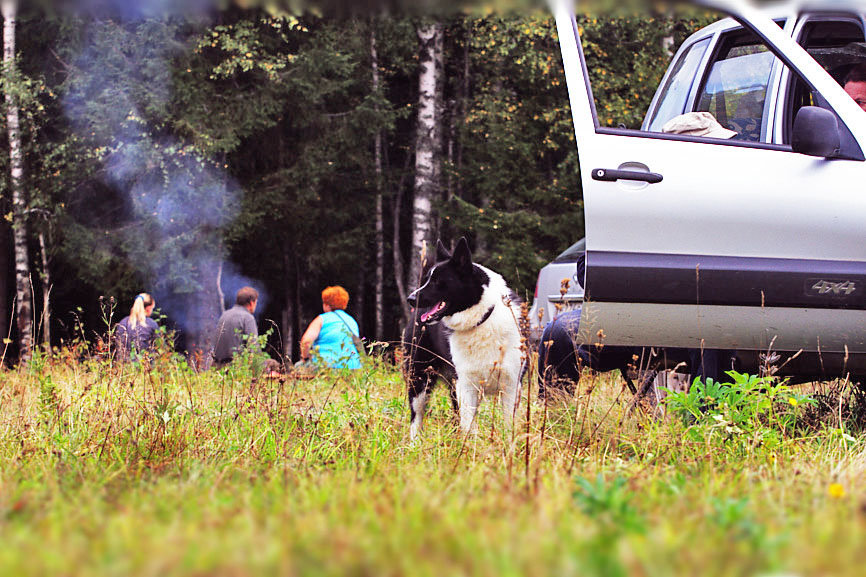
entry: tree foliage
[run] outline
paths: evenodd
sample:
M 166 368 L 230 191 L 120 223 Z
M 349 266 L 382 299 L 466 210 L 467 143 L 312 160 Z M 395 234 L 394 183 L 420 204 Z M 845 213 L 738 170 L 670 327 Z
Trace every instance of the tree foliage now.
M 69 338 L 72 311 L 81 306 L 95 326 L 100 294 L 118 297 L 123 314 L 134 294 L 147 289 L 181 330 L 201 333 L 214 320 L 218 274 L 228 299 L 239 283 L 251 283 L 262 291 L 261 313 L 297 335 L 319 310 L 319 290 L 330 284 L 344 284 L 352 296 L 349 308 L 362 322 L 362 332 L 372 332 L 374 207 L 377 184 L 373 158 L 375 134 L 382 133 L 386 241 L 402 240 L 385 251 L 410 260 L 412 178 L 419 67 L 416 22 L 411 15 L 339 18 L 296 9 L 283 2 L 235 3 L 213 12 L 154 14 L 142 9 L 107 12 L 52 12 L 30 5 L 21 18 L 20 77 L 3 79 L 21 93 L 31 223 L 48 234 L 59 324 L 54 334 Z M 443 18 L 446 83 L 442 100 L 443 177 L 436 203 L 440 234 L 447 243 L 467 235 L 480 262 L 501 272 L 524 295 L 530 295 L 538 268 L 583 234 L 582 203 L 576 147 L 554 23 L 547 13 L 510 14 L 468 11 Z M 626 15 L 604 20 L 582 15 L 579 19 L 594 87 L 611 107 L 600 112 L 604 125 L 638 125 L 669 58 L 667 52 L 707 19 L 701 14 L 642 18 Z M 385 279 L 387 337 L 397 336 L 401 315 L 394 282 L 394 262 L 388 262 Z M 375 25 L 381 86 L 374 92 L 370 73 L 369 28 Z M 8 213 L 8 158 L 0 157 L 4 169 L 0 187 Z M 635 60 L 632 43 L 652 47 Z

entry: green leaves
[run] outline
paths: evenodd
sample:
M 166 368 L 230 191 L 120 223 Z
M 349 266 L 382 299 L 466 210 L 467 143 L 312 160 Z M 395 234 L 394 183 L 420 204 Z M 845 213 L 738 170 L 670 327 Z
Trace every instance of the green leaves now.
M 594 482 L 581 478 L 576 479 L 577 488 L 573 494 L 575 501 L 581 509 L 596 525 L 596 533 L 585 545 L 588 566 L 592 575 L 623 577 L 628 574 L 620 559 L 618 548 L 620 542 L 630 536 L 646 534 L 646 522 L 644 517 L 632 504 L 633 495 L 629 490 L 627 481 L 622 477 L 616 476 L 608 482 L 600 472 Z
M 201 36 L 195 44 L 194 53 L 208 54 L 215 53 L 219 55 L 210 57 L 216 60 L 209 77 L 213 80 L 229 79 L 243 73 L 257 70 L 264 74 L 269 81 L 280 81 L 280 76 L 295 59 L 290 46 L 291 42 L 290 33 L 304 33 L 308 31 L 295 16 L 287 15 L 240 20 L 233 24 L 215 26 Z
M 675 51 L 687 36 L 716 19 L 718 15 L 681 8 L 675 12 L 654 16 L 619 13 L 607 18 L 597 18 L 587 14 L 578 16 L 578 23 L 599 119 L 601 126 L 639 128 L 657 87 Z
M 632 495 L 624 478 L 616 476 L 608 483 L 602 474 L 598 474 L 594 482 L 581 477 L 576 480 L 577 488 L 574 493 L 574 499 L 583 512 L 594 519 L 603 529 L 620 534 L 631 533 L 643 533 L 646 529 L 644 519 L 631 503 Z
M 21 45 L 21 76 L 3 75 L 14 87 L 24 109 L 32 211 L 47 228 L 53 266 L 64 272 L 55 294 L 58 308 L 67 310 L 99 294 L 135 293 L 145 284 L 189 295 L 215 286 L 203 263 L 229 257 L 279 297 L 265 316 L 278 319 L 289 308 L 302 326 L 317 306 L 317 287 L 339 281 L 363 293 L 370 318 L 377 181 L 373 159 L 373 138 L 381 134 L 385 255 L 385 326 L 394 337 L 400 315 L 391 257 L 416 258 L 406 252 L 415 134 L 418 62 L 416 21 L 406 15 L 332 19 L 288 1 L 227 2 L 207 17 L 172 9 L 170 16 L 139 10 L 137 19 L 58 13 L 47 19 L 38 5 L 28 9 Z M 554 23 L 547 13 L 497 14 L 485 9 L 444 16 L 446 58 L 443 127 L 445 160 L 437 208 L 445 241 L 469 233 L 480 261 L 503 273 L 520 294 L 529 296 L 539 267 L 583 234 L 582 198 L 574 135 Z M 613 73 L 602 78 L 602 91 L 614 96 L 615 118 L 636 118 L 662 68 L 658 47 L 635 59 L 623 56 L 630 42 L 647 39 L 653 45 L 671 28 L 624 15 L 609 23 L 582 18 L 593 70 L 600 59 L 613 59 Z M 370 48 L 371 27 L 375 27 L 379 88 L 373 90 Z M 679 19 L 671 30 L 678 40 L 697 22 Z M 390 246 L 397 230 L 404 246 Z
M 553 20 L 547 15 L 530 14 L 518 16 L 488 15 L 484 17 L 468 17 L 459 23 L 463 30 L 468 69 L 470 89 L 463 104 L 466 111 L 455 136 L 461 155 L 458 162 L 449 167 L 456 181 L 456 196 L 442 211 L 452 228 L 478 237 L 480 261 L 502 273 L 521 295 L 528 294 L 534 284 L 537 271 L 557 252 L 583 235 L 582 207 L 571 116 Z
M 811 397 L 796 392 L 784 381 L 779 381 L 773 377 L 761 377 L 728 370 L 727 374 L 733 382 L 722 383 L 709 379 L 696 379 L 687 392 L 667 391 L 666 406 L 671 413 L 694 425 L 710 436 L 719 435 L 726 440 L 753 435 L 764 442 L 778 442 L 778 433 L 785 435 L 795 434 L 798 415 L 803 407 L 816 403 Z

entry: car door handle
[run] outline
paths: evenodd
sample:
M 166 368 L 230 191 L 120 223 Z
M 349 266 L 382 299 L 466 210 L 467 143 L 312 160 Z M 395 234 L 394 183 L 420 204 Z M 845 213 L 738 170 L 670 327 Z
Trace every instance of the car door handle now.
M 653 184 L 663 181 L 663 176 L 657 173 L 636 171 L 598 168 L 592 170 L 592 179 L 599 181 L 612 182 L 620 180 L 641 181 Z

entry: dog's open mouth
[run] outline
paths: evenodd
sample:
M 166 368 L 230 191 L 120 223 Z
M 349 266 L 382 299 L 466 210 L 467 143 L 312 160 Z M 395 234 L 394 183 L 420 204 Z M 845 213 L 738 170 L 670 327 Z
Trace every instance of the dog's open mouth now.
M 426 311 L 421 314 L 420 319 L 420 323 L 428 323 L 437 321 L 440 317 L 440 313 L 446 308 L 446 301 L 441 301 Z

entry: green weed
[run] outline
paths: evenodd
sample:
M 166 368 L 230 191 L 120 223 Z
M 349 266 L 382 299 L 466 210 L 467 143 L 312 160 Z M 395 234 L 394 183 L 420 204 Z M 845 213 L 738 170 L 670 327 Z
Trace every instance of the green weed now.
M 673 415 L 682 419 L 684 423 L 697 425 L 693 430 L 701 434 L 716 434 L 727 440 L 746 437 L 758 440 L 772 449 L 780 442 L 781 438 L 797 434 L 798 418 L 805 407 L 816 405 L 816 401 L 808 395 L 795 391 L 784 380 L 780 381 L 773 377 L 762 377 L 728 371 L 731 382 L 725 383 L 717 382 L 712 379 L 696 379 L 687 392 L 669 391 L 665 401 L 668 409 Z

